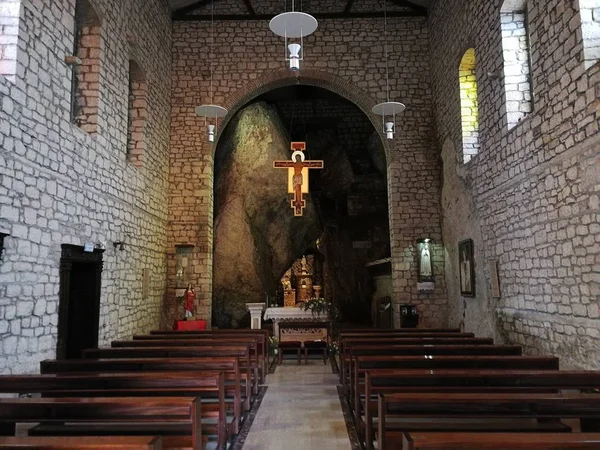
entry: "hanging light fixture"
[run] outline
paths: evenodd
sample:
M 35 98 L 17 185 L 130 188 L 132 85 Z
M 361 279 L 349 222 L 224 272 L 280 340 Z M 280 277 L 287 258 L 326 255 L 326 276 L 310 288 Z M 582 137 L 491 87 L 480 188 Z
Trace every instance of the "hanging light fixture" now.
M 317 20 L 311 15 L 306 13 L 294 11 L 295 5 L 294 0 L 292 0 L 292 11 L 283 13 L 276 16 L 270 21 L 269 27 L 274 34 L 285 38 L 285 47 L 287 51 L 285 54 L 285 60 L 289 61 L 290 69 L 297 72 L 300 68 L 300 61 L 304 60 L 303 38 L 315 32 L 318 26 Z M 288 44 L 288 39 L 299 39 L 300 43 L 292 43 Z
M 390 101 L 389 88 L 389 67 L 387 41 L 387 15 L 386 0 L 383 1 L 384 13 L 384 48 L 386 67 L 386 91 L 387 101 L 378 104 L 371 109 L 373 113 L 382 117 L 383 131 L 389 140 L 393 139 L 395 134 L 395 129 L 396 115 L 404 111 L 406 106 L 403 103 Z
M 214 67 L 213 69 L 214 51 L 214 0 L 212 1 L 211 18 L 211 41 L 209 59 L 210 57 L 210 104 L 205 104 L 197 107 L 195 111 L 198 117 L 204 117 L 206 126 L 208 131 L 208 141 L 212 143 L 215 141 L 215 137 L 217 130 L 218 119 L 227 115 L 228 111 L 226 108 L 214 104 L 213 91 L 213 79 Z M 214 117 L 214 123 L 209 123 Z

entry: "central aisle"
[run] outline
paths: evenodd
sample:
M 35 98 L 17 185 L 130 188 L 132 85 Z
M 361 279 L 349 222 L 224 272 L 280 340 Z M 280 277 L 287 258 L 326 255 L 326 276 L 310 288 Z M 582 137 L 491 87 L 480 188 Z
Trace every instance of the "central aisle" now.
M 338 376 L 333 374 L 329 364 L 325 365 L 318 361 L 309 361 L 309 365 L 296 365 L 290 361 L 284 361 L 284 365 L 278 366 L 275 373 L 268 375 L 268 389 L 244 443 L 243 450 L 303 450 L 307 449 L 350 450 L 351 446 L 341 408 L 336 386 L 338 382 Z

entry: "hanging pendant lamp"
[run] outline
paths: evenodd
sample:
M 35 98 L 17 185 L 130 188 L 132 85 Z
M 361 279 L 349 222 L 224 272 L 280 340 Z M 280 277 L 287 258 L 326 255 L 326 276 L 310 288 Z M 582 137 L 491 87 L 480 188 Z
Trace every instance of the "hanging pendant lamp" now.
M 228 115 L 228 110 L 221 106 L 213 104 L 214 99 L 213 96 L 213 75 L 214 71 L 213 67 L 214 53 L 214 0 L 212 1 L 211 18 L 211 42 L 209 58 L 210 58 L 210 95 L 211 103 L 199 106 L 195 109 L 196 115 L 205 119 L 205 126 L 207 126 L 208 136 L 208 141 L 212 143 L 215 141 L 215 136 L 217 132 L 218 119 Z M 214 124 L 210 122 L 214 119 Z
M 389 67 L 387 41 L 387 15 L 386 0 L 383 0 L 384 12 L 384 47 L 386 67 L 386 91 L 387 101 L 378 104 L 371 109 L 373 113 L 382 117 L 383 132 L 385 133 L 387 139 L 390 140 L 394 139 L 395 129 L 396 115 L 404 111 L 406 107 L 403 103 L 390 101 L 389 88 Z
M 270 21 L 269 27 L 274 34 L 285 38 L 285 60 L 289 61 L 290 69 L 297 72 L 300 68 L 300 61 L 304 60 L 303 38 L 315 32 L 318 26 L 317 20 L 311 15 L 306 13 L 294 11 L 294 0 L 292 0 L 292 11 L 283 13 L 276 16 Z M 288 44 L 288 39 L 299 39 L 300 43 L 295 42 Z

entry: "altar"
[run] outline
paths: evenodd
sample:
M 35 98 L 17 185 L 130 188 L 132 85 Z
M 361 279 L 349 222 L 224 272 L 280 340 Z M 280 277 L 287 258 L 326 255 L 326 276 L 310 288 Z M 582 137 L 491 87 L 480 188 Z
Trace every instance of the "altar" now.
M 308 323 L 313 322 L 329 322 L 329 318 L 327 313 L 317 313 L 315 314 L 311 311 L 305 311 L 298 307 L 272 307 L 266 309 L 263 316 L 264 320 L 273 320 L 273 335 L 278 339 L 280 338 L 279 329 L 279 324 L 282 322 L 304 322 Z M 314 328 L 316 329 L 310 332 L 310 338 L 314 340 L 327 340 L 327 330 Z M 306 340 L 291 336 L 286 335 L 286 340 Z M 304 335 L 310 331 L 303 328 L 302 334 Z

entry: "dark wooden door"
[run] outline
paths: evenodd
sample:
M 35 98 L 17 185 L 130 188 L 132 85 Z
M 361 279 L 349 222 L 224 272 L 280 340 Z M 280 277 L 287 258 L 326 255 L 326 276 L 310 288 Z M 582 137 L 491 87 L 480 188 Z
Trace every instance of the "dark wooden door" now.
M 62 359 L 80 358 L 84 349 L 98 347 L 98 340 L 101 284 L 102 260 L 102 250 L 97 250 L 88 253 L 83 251 L 83 247 L 67 245 L 63 245 L 60 275 L 60 297 L 57 358 Z

